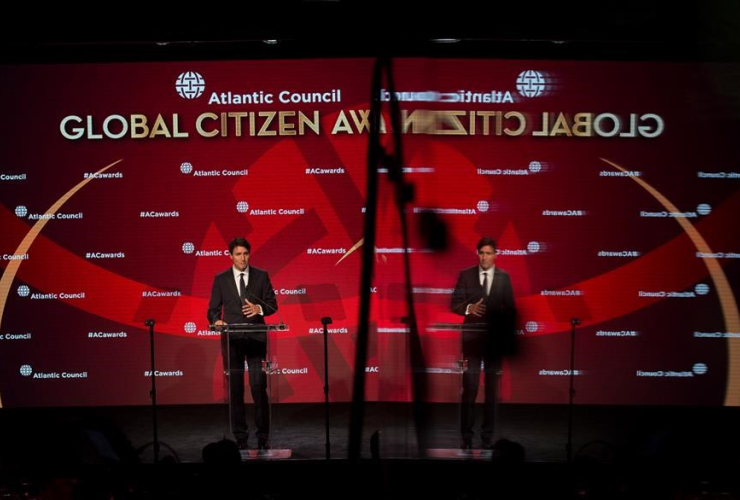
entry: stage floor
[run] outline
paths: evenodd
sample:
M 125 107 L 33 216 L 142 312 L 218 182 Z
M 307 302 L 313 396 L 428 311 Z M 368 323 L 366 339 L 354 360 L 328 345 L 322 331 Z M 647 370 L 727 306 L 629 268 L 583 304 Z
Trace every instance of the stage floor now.
M 726 500 L 738 498 L 739 436 L 737 408 L 627 407 L 574 407 L 573 434 L 574 462 L 566 463 L 568 410 L 566 406 L 500 405 L 497 437 L 519 444 L 525 451 L 524 463 L 496 451 L 460 452 L 456 405 L 432 405 L 427 408 L 429 428 L 425 449 L 420 453 L 410 404 L 374 403 L 366 405 L 361 461 L 347 461 L 350 404 L 331 404 L 331 461 L 325 460 L 324 406 L 320 404 L 284 404 L 273 407 L 273 454 L 262 455 L 251 449 L 248 460 L 217 464 L 203 463 L 202 448 L 229 436 L 226 405 L 168 406 L 159 408 L 160 464 L 153 463 L 151 408 L 145 407 L 0 410 L 0 493 L 21 498 L 311 498 L 433 498 L 473 500 L 487 498 L 722 498 Z M 376 434 L 378 459 L 371 458 L 371 435 Z
M 592 458 L 601 462 L 615 462 L 626 458 L 663 461 L 727 455 L 740 447 L 739 410 L 734 408 L 575 406 L 573 418 L 573 455 Z M 105 442 L 109 443 L 113 453 L 119 453 L 127 441 L 139 454 L 139 462 L 153 462 L 152 438 L 152 413 L 150 407 L 110 407 L 104 408 L 0 409 L 1 463 L 19 463 L 39 449 L 50 450 L 49 460 L 91 461 L 95 454 L 106 455 Z M 527 462 L 566 463 L 568 406 L 502 404 L 499 409 L 497 436 L 520 444 L 525 449 Z M 193 463 L 202 462 L 202 450 L 207 444 L 226 438 L 230 439 L 226 405 L 189 405 L 185 406 L 163 406 L 158 408 L 158 434 L 162 446 L 160 456 L 173 456 L 178 462 Z M 325 421 L 323 404 L 273 404 L 272 448 L 291 450 L 290 460 L 325 459 Z M 365 410 L 361 457 L 371 458 L 370 437 L 377 432 L 380 458 L 421 459 L 410 403 L 367 403 Z M 428 431 L 424 449 L 455 450 L 459 447 L 458 406 L 449 404 L 427 405 Z M 350 404 L 331 404 L 330 409 L 331 459 L 347 458 L 350 415 Z M 252 407 L 248 405 L 247 412 L 251 424 Z M 481 445 L 477 436 L 472 447 Z M 256 447 L 256 438 L 252 436 L 251 446 Z M 439 456 L 436 451 L 425 456 Z

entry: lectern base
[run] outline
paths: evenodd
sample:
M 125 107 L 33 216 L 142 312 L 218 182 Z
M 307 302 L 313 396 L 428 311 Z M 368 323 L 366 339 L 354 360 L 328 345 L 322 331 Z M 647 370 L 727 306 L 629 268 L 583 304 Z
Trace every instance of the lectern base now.
M 475 460 L 492 460 L 494 456 L 494 450 L 484 449 L 471 449 L 449 448 L 437 448 L 433 449 L 426 449 L 426 456 L 429 458 L 452 459 Z
M 287 459 L 292 457 L 292 449 L 273 449 L 267 450 L 249 449 L 247 450 L 240 450 L 240 454 L 243 460 L 264 460 Z

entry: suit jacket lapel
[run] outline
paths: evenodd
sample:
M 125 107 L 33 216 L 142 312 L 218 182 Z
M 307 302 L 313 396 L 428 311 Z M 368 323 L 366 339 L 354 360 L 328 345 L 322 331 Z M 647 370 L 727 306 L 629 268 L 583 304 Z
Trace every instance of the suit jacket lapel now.
M 254 293 L 255 287 L 255 273 L 248 267 L 249 273 L 249 279 L 246 288 L 246 299 L 250 301 L 250 302 L 254 302 L 254 298 L 256 294 Z
M 239 292 L 238 287 L 234 278 L 233 270 L 229 270 L 231 271 L 226 275 L 226 277 L 229 283 L 228 288 L 232 293 L 235 298 L 239 298 Z
M 493 282 L 492 282 L 490 290 L 489 297 L 497 296 L 496 293 L 497 292 L 500 285 L 500 275 L 497 268 L 494 268 L 493 272 L 492 277 Z
M 473 280 L 474 291 L 476 289 L 478 298 L 475 299 L 476 302 L 479 298 L 483 298 L 485 303 L 488 299 L 486 295 L 485 290 L 481 282 L 481 272 L 480 267 L 476 266 L 473 273 L 470 274 Z
M 470 277 L 471 282 L 470 285 L 470 293 L 478 295 L 481 297 L 485 297 L 480 279 L 480 270 L 477 266 L 471 270 Z

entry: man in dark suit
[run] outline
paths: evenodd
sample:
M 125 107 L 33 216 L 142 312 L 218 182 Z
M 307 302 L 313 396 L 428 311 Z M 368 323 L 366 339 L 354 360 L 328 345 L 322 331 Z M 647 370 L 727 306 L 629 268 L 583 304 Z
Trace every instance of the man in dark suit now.
M 461 271 L 452 295 L 451 306 L 452 311 L 465 317 L 462 334 L 462 346 L 463 356 L 467 361 L 467 368 L 463 375 L 463 390 L 461 406 L 461 448 L 468 449 L 472 448 L 473 428 L 475 421 L 475 402 L 478 391 L 482 360 L 484 367 L 485 397 L 484 416 L 481 435 L 483 447 L 488 449 L 492 447 L 496 398 L 498 364 L 501 355 L 512 353 L 514 348 L 514 332 L 515 308 L 511 282 L 508 274 L 494 265 L 496 254 L 496 241 L 485 236 L 477 244 L 479 265 Z
M 249 265 L 251 246 L 245 238 L 235 238 L 229 245 L 230 257 L 233 263 L 230 268 L 215 276 L 207 314 L 209 322 L 216 325 L 238 323 L 265 324 L 264 317 L 277 312 L 276 296 L 267 272 Z M 255 420 L 259 449 L 269 449 L 270 416 L 267 389 L 267 377 L 263 367 L 266 356 L 266 331 L 248 333 L 235 338 L 232 333 L 227 354 L 225 334 L 222 334 L 222 352 L 224 356 L 224 366 L 229 367 L 230 415 L 233 432 L 240 449 L 246 449 L 248 445 L 248 430 L 244 400 L 244 360 L 247 360 L 250 388 L 255 407 Z

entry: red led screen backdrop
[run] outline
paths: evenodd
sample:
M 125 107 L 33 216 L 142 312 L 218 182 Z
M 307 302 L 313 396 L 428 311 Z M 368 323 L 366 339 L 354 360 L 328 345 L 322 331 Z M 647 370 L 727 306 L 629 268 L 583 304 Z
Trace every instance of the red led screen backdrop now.
M 286 322 L 289 330 L 271 333 L 274 402 L 322 402 L 323 354 L 320 317 L 331 316 L 329 351 L 333 401 L 349 401 L 354 363 L 365 194 L 371 59 L 333 59 L 3 66 L 0 81 L 0 400 L 4 407 L 148 404 L 149 339 L 145 319 L 156 319 L 158 398 L 163 404 L 223 402 L 224 395 L 219 336 L 209 331 L 206 312 L 213 276 L 230 265 L 226 247 L 232 238 L 244 235 L 252 244 L 251 264 L 269 271 L 280 309 L 267 322 Z M 405 171 L 416 190 L 409 211 L 413 284 L 432 401 L 453 402 L 459 397 L 459 334 L 443 325 L 462 322 L 448 307 L 459 270 L 476 264 L 475 243 L 485 234 L 498 240 L 497 266 L 510 273 L 518 310 L 519 355 L 503 362 L 502 397 L 506 403 L 567 403 L 571 317 L 583 321 L 577 329 L 575 375 L 578 404 L 740 404 L 740 329 L 737 304 L 740 250 L 740 103 L 737 65 L 575 61 L 400 59 L 393 64 L 402 111 Z M 371 400 L 408 401 L 411 397 L 400 227 L 389 184 L 381 180 L 367 393 Z M 425 211 L 435 211 L 448 227 L 449 247 L 432 253 L 420 238 L 419 219 Z

